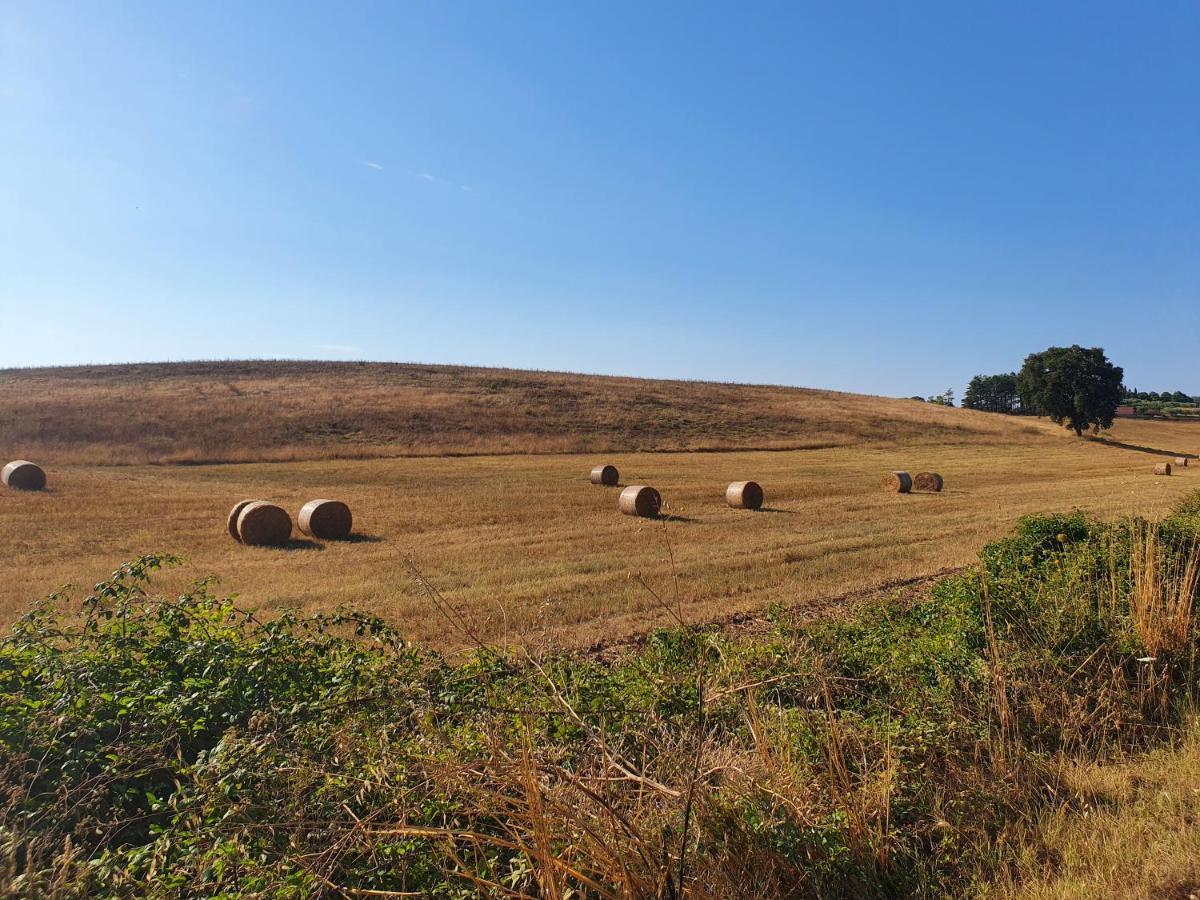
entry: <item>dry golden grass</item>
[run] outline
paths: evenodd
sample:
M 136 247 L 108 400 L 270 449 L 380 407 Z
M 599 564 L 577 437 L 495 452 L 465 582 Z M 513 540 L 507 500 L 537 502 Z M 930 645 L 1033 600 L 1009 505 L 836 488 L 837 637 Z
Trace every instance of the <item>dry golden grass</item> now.
M 1147 900 L 1187 900 L 1200 897 L 1200 723 L 1195 722 L 1180 747 L 1163 749 L 1121 764 L 1103 765 L 1085 762 L 1071 767 L 1064 776 L 1068 790 L 1091 799 L 1082 810 L 1060 806 L 1050 810 L 1019 840 L 1006 849 L 1013 867 L 1009 875 L 985 892 L 993 900 L 1089 900 L 1093 898 L 1143 898 Z
M 0 449 L 43 463 L 135 464 L 377 457 L 420 454 L 560 453 L 601 451 L 852 447 L 1021 439 L 1039 431 L 1029 420 L 955 410 L 917 402 L 796 388 L 655 380 L 460 367 L 370 363 L 262 362 L 211 362 L 12 370 L 0 370 Z
M 245 605 L 271 610 L 292 605 L 311 612 L 345 603 L 377 612 L 412 636 L 443 647 L 455 643 L 405 570 L 407 556 L 446 596 L 469 611 L 487 638 L 585 644 L 629 635 L 668 621 L 660 605 L 633 577 L 641 572 L 659 592 L 673 598 L 672 555 L 685 615 L 694 622 L 761 608 L 769 602 L 795 605 L 970 563 L 984 542 L 1000 535 L 1023 513 L 1081 508 L 1105 515 L 1162 514 L 1182 496 L 1200 487 L 1200 469 L 1180 469 L 1177 477 L 1154 478 L 1149 454 L 1070 437 L 1061 428 L 945 409 L 948 422 L 982 419 L 1002 430 L 990 439 L 905 441 L 891 446 L 772 452 L 670 453 L 413 458 L 173 467 L 50 466 L 50 490 L 42 494 L 0 493 L 0 619 L 11 620 L 35 598 L 68 581 L 85 587 L 125 558 L 152 550 L 178 551 L 188 559 L 187 577 L 216 572 Z M 297 540 L 291 549 L 248 548 L 234 543 L 225 530 L 228 508 L 247 496 L 278 502 L 293 514 L 314 496 L 345 500 L 353 508 L 359 542 L 320 544 Z M 671 518 L 665 522 L 633 519 L 617 513 L 618 489 L 589 485 L 587 472 L 600 460 L 617 464 L 623 483 L 650 483 L 661 490 Z M 942 494 L 886 494 L 877 489 L 880 474 L 898 467 L 939 470 L 947 481 Z M 1176 451 L 1191 448 L 1200 431 L 1189 425 L 1135 431 L 1120 423 L 1109 438 L 1122 444 L 1154 439 Z M 730 481 L 758 480 L 767 492 L 764 512 L 728 509 L 722 496 Z M 913 403 L 920 414 L 938 412 Z

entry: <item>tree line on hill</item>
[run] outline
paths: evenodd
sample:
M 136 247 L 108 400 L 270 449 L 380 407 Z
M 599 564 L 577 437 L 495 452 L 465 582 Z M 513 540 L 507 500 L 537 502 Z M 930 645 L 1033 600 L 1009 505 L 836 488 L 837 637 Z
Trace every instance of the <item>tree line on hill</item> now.
M 1135 404 L 1139 401 L 1145 401 L 1163 403 L 1174 403 L 1184 405 L 1195 405 L 1200 404 L 1200 396 L 1189 395 L 1182 391 L 1167 392 L 1141 391 L 1134 389 L 1126 389 L 1123 399 L 1130 404 Z
M 991 412 L 1045 416 L 1081 435 L 1086 430 L 1098 431 L 1110 427 L 1126 394 L 1123 382 L 1123 369 L 1110 363 L 1102 348 L 1072 347 L 1053 347 L 1027 356 L 1020 371 L 993 375 L 977 375 L 971 380 L 963 400 L 963 407 Z
M 1112 425 L 1119 405 L 1132 406 L 1140 414 L 1200 417 L 1200 397 L 1193 397 L 1182 391 L 1156 393 L 1124 388 L 1123 369 L 1109 362 L 1102 348 L 1054 347 L 1027 356 L 1020 371 L 972 377 L 963 399 L 964 408 L 1005 414 L 1045 416 L 1081 435 L 1086 430 L 1097 432 Z M 948 389 L 943 394 L 924 398 L 915 395 L 912 399 L 947 406 L 954 406 L 954 393 Z

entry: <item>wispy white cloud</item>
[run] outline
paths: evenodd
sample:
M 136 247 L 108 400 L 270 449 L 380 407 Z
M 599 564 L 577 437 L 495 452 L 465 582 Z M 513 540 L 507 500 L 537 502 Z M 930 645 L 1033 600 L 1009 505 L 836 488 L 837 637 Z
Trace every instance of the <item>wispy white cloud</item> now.
M 346 353 L 359 353 L 363 352 L 362 348 L 353 345 L 333 344 L 318 344 L 314 345 L 316 349 L 327 352 Z
M 384 171 L 384 166 L 376 162 L 369 160 L 361 160 L 360 164 L 368 168 L 379 171 Z
M 457 189 L 464 192 L 469 192 L 472 190 L 470 186 L 452 181 L 435 175 L 426 171 L 424 172 L 415 172 L 411 173 L 414 177 L 427 182 Z

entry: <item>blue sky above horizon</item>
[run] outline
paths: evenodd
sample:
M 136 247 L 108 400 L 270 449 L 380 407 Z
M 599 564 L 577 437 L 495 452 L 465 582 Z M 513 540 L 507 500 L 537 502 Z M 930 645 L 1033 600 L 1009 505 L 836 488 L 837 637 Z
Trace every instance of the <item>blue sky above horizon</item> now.
M 419 361 L 792 384 L 892 395 L 961 391 L 971 375 L 1016 369 L 1027 353 L 1057 344 L 1103 345 L 1134 387 L 1200 393 L 1200 4 L 810 3 L 730 4 L 68 3 L 0 4 L 0 367 L 137 360 L 266 357 Z

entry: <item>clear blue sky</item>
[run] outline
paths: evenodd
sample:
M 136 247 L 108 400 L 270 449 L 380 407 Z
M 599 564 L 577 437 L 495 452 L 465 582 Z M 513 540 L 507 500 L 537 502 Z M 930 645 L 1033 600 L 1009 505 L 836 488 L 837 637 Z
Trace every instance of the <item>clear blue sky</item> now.
M 271 356 L 467 363 L 809 385 L 895 395 L 961 389 L 971 374 L 1016 369 L 1026 353 L 1054 344 L 1102 345 L 1139 388 L 1200 391 L 1200 3 L 1103 3 L 677 3 L 113 3 L 0 0 L 0 365 Z

